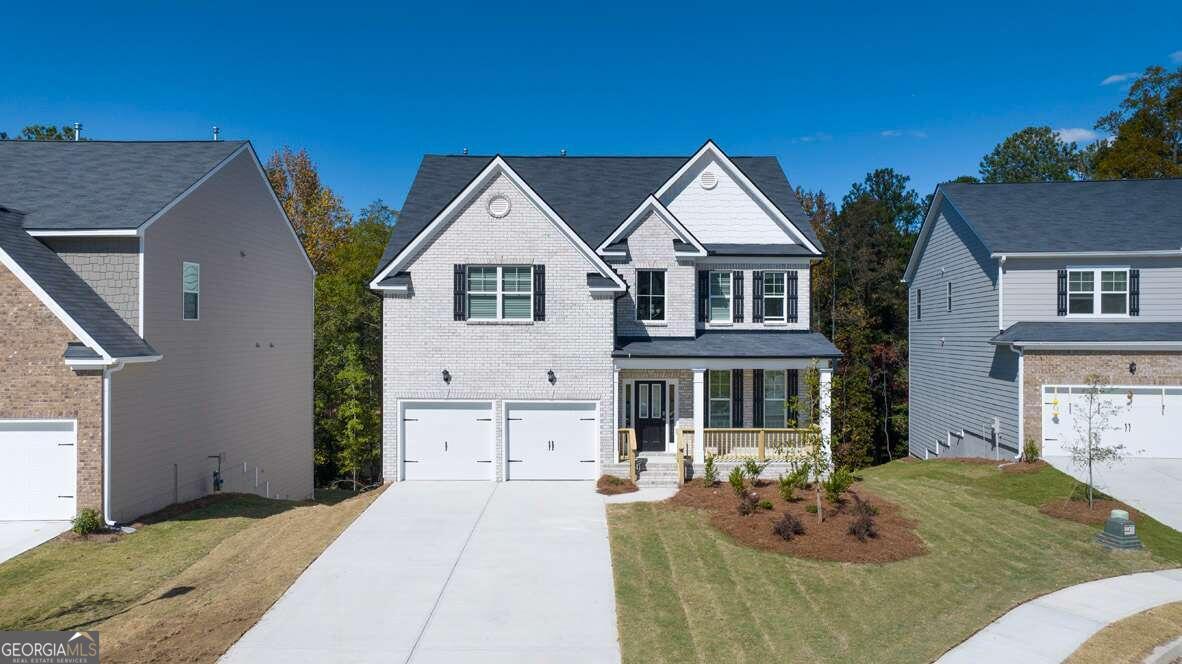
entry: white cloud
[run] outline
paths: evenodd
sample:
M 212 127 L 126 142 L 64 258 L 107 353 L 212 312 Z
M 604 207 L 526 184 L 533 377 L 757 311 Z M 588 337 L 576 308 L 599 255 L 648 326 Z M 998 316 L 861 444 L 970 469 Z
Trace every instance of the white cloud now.
M 916 138 L 923 139 L 927 139 L 928 135 L 925 131 L 919 130 L 912 130 L 908 132 L 909 136 Z
M 884 130 L 881 132 L 881 136 L 886 137 L 896 137 L 902 135 L 902 131 L 895 129 L 891 129 L 889 130 Z
M 905 135 L 909 137 L 923 139 L 928 137 L 926 132 L 919 130 L 914 130 L 888 129 L 880 132 L 880 136 L 890 138 L 903 136 Z
M 1182 63 L 1182 50 L 1172 52 L 1169 56 L 1172 62 L 1177 63 Z
M 1110 75 L 1101 81 L 1100 85 L 1104 86 L 1123 82 L 1137 78 L 1139 74 L 1135 72 L 1125 72 L 1127 73 L 1122 73 Z
M 1085 128 L 1061 128 L 1054 131 L 1059 140 L 1065 143 L 1074 142 L 1088 142 L 1096 140 L 1099 136 L 1096 132 Z
M 806 136 L 802 136 L 792 140 L 793 142 L 810 143 L 822 141 L 828 141 L 832 139 L 831 135 L 824 132 L 816 132 Z

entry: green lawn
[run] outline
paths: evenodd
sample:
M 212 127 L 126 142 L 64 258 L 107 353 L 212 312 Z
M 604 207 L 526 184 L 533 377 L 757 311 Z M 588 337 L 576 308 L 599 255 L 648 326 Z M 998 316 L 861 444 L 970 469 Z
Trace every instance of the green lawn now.
M 857 565 L 811 561 L 741 547 L 711 527 L 704 513 L 660 503 L 613 504 L 608 511 L 622 649 L 625 662 L 856 661 L 929 662 L 1017 604 L 1050 591 L 1092 579 L 1178 564 L 1182 559 L 1182 535 L 1142 516 L 1139 531 L 1152 553 L 1110 553 L 1092 542 L 1094 528 L 1049 517 L 1036 511 L 1039 503 L 1071 494 L 1074 480 L 1051 468 L 1028 474 L 1003 474 L 991 465 L 933 461 L 918 463 L 897 462 L 862 472 L 868 489 L 903 506 L 930 550 L 925 556 L 886 565 Z

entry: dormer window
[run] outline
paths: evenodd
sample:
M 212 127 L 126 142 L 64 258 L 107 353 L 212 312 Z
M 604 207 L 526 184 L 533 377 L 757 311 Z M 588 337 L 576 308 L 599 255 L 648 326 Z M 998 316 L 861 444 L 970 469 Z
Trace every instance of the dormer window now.
M 665 272 L 660 270 L 637 270 L 637 319 L 641 321 L 665 321 Z

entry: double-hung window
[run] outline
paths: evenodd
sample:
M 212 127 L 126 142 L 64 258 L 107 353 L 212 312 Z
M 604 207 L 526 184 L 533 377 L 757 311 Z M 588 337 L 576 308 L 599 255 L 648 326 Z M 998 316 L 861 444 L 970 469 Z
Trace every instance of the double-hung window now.
M 638 270 L 637 275 L 637 319 L 643 321 L 665 321 L 665 272 L 658 270 Z
M 1129 273 L 1127 269 L 1108 270 L 1107 269 L 1068 269 L 1068 314 L 1088 316 L 1095 315 L 1107 315 L 1121 316 L 1129 314 Z
M 786 272 L 763 272 L 763 318 L 765 322 L 785 322 L 787 309 Z
M 532 320 L 532 268 L 528 266 L 470 266 L 467 271 L 468 317 L 475 320 Z
M 709 321 L 714 322 L 721 322 L 728 323 L 732 321 L 732 273 L 728 271 L 710 271 L 709 276 Z
M 200 306 L 200 264 L 191 262 L 182 262 L 182 290 L 183 320 L 199 320 Z
M 709 399 L 708 426 L 712 428 L 726 428 L 731 426 L 731 396 L 732 382 L 730 370 L 712 370 L 708 372 L 709 378 Z
M 786 371 L 782 370 L 765 371 L 763 378 L 763 395 L 764 401 L 763 408 L 764 428 L 786 428 L 787 394 Z

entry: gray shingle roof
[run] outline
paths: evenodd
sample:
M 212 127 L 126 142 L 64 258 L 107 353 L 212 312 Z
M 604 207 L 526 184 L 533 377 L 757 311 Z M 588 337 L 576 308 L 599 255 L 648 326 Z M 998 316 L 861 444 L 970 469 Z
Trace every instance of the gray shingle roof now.
M 1182 179 L 1149 179 L 1069 182 L 991 184 L 943 183 L 939 188 L 992 253 L 1182 250 Z
M 823 334 L 800 331 L 726 330 L 722 331 L 702 331 L 695 337 L 675 337 L 619 338 L 613 357 L 699 357 L 732 358 L 841 358 L 841 353 Z
M 25 272 L 80 326 L 110 355 L 117 358 L 148 357 L 159 355 L 119 315 L 54 252 L 41 242 L 27 234 L 22 227 L 23 214 L 0 207 L 0 248 Z
M 728 256 L 813 256 L 812 252 L 798 244 L 704 244 L 709 255 Z
M 1182 322 L 1081 321 L 1059 321 L 1055 322 L 1017 322 L 990 340 L 994 344 L 1029 343 L 1115 343 L 1128 342 L 1141 343 L 1164 342 L 1182 342 Z
M 241 141 L 118 142 L 96 141 L 11 141 L 0 141 L 0 204 L 23 211 L 25 228 L 38 230 L 127 229 L 139 226 L 182 193 L 245 143 Z
M 502 157 L 574 230 L 591 247 L 598 247 L 648 196 L 659 188 L 687 161 L 688 157 Z M 426 155 L 422 161 L 375 274 L 379 272 L 467 186 L 493 158 L 489 156 L 458 156 Z M 735 157 L 731 159 L 745 174 L 814 245 L 821 246 L 809 219 L 805 214 L 777 159 L 770 157 Z

